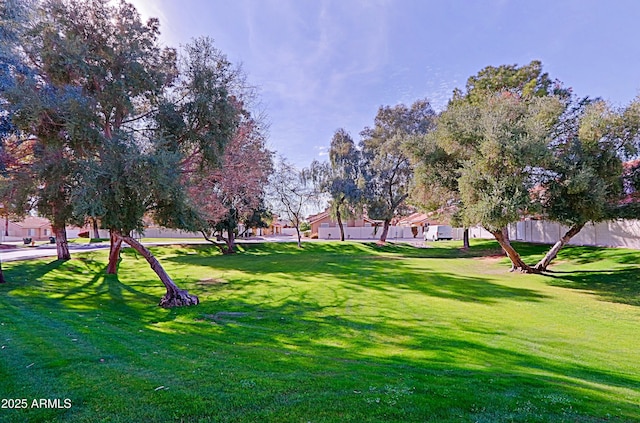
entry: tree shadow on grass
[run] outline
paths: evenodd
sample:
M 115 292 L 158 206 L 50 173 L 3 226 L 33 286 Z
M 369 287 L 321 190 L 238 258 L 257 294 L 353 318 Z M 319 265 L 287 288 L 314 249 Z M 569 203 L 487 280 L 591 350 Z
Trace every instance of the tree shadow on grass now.
M 348 251 L 355 254 L 342 253 L 343 249 L 335 244 L 309 248 L 304 255 L 288 255 L 286 260 L 279 260 L 277 255 L 258 255 L 249 260 L 245 257 L 203 257 L 196 255 L 181 255 L 165 258 L 165 260 L 184 265 L 211 267 L 213 275 L 227 271 L 239 271 L 254 275 L 253 283 L 260 283 L 264 277 L 275 275 L 299 281 L 320 279 L 344 283 L 354 289 L 372 289 L 387 292 L 391 295 L 399 290 L 411 290 L 430 296 L 468 302 L 492 303 L 499 300 L 530 301 L 540 301 L 546 297 L 532 289 L 510 287 L 493 282 L 488 278 L 480 276 L 465 276 L 453 273 L 435 271 L 426 267 L 422 268 L 413 266 L 406 263 L 404 254 L 398 253 L 382 255 L 374 254 L 370 247 L 354 244 L 345 246 Z M 402 252 L 407 248 L 413 252 L 413 247 L 400 246 L 389 250 Z M 224 281 L 220 280 L 219 286 L 224 286 Z M 250 282 L 243 279 L 244 286 Z M 434 258 L 422 256 L 418 258 Z
M 98 310 L 104 308 L 105 304 L 109 304 L 111 310 L 116 310 L 133 318 L 139 318 L 142 314 L 141 310 L 130 305 L 142 302 L 147 303 L 151 305 L 159 303 L 159 297 L 146 293 L 136 289 L 131 285 L 122 283 L 117 275 L 107 274 L 103 270 L 95 274 L 89 281 L 61 293 L 60 301 L 70 308 L 86 308 Z
M 160 298 L 134 288 L 132 285 L 122 283 L 117 275 L 106 275 L 106 265 L 101 261 L 95 260 L 92 254 L 83 255 L 66 261 L 56 260 L 45 264 L 40 260 L 33 260 L 21 262 L 12 262 L 6 271 L 12 278 L 12 282 L 0 287 L 16 292 L 20 291 L 21 296 L 29 296 L 37 298 L 39 302 L 75 310 L 99 309 L 104 308 L 104 303 L 110 303 L 117 309 L 138 318 L 141 311 L 129 306 L 129 302 L 136 303 L 139 299 L 156 305 Z
M 555 271 L 549 274 L 551 285 L 556 286 L 593 292 L 602 299 L 606 301 L 631 305 L 636 306 L 640 306 L 640 268 L 623 268 L 625 269 L 590 271 L 585 271 L 563 272 Z
M 558 254 L 558 260 L 567 260 L 582 265 L 596 263 L 599 261 L 607 261 L 620 264 L 636 264 L 640 263 L 640 251 L 620 248 L 592 247 L 588 246 L 565 246 Z
M 414 413 L 405 421 L 418 421 L 418 413 L 435 412 L 434 407 L 443 407 L 445 412 L 460 407 L 468 411 L 474 404 L 489 410 L 513 413 L 519 404 L 530 403 L 532 408 L 521 409 L 522 415 L 508 419 L 494 417 L 493 421 L 597 421 L 613 410 L 619 418 L 610 415 L 611 421 L 635 421 L 640 415 L 635 401 L 638 397 L 615 394 L 617 390 L 635 392 L 640 381 L 639 375 L 628 375 L 609 369 L 607 363 L 597 366 L 589 366 L 560 355 L 556 358 L 543 354 L 525 352 L 521 349 L 493 346 L 495 331 L 469 333 L 465 330 L 457 331 L 386 319 L 374 320 L 361 315 L 327 315 L 325 307 L 312 301 L 288 300 L 271 304 L 251 304 L 239 299 L 231 299 L 184 312 L 193 314 L 193 321 L 182 324 L 183 333 L 209 334 L 191 348 L 205 351 L 211 348 L 205 345 L 216 345 L 216 357 L 227 357 L 232 354 L 234 370 L 229 373 L 228 386 L 242 382 L 242 374 L 250 373 L 254 379 L 268 374 L 272 383 L 269 387 L 270 395 L 278 392 L 278 381 L 288 380 L 304 389 L 305 384 L 326 382 L 325 391 L 358 390 L 365 391 L 381 383 L 391 386 L 395 383 L 416 387 Z M 341 395 L 335 406 L 345 407 L 350 397 Z M 341 375 L 352 375 L 335 386 L 333 381 Z M 544 412 L 544 418 L 540 420 L 534 418 L 540 410 Z M 259 384 L 254 390 L 255 395 L 262 395 Z
M 46 298 L 48 308 L 56 310 L 78 304 L 104 305 L 107 333 L 101 325 L 87 337 L 87 348 L 95 346 L 102 353 L 106 341 L 117 347 L 106 359 L 115 365 L 100 365 L 106 379 L 132 374 L 149 382 L 144 391 L 129 379 L 121 377 L 111 395 L 120 397 L 116 404 L 126 403 L 130 397 L 143 397 L 166 415 L 175 415 L 175 404 L 183 404 L 184 420 L 207 419 L 202 410 L 237 421 L 286 421 L 290 410 L 307 415 L 326 413 L 324 421 L 337 421 L 347 409 L 360 413 L 346 421 L 425 421 L 425 415 L 435 421 L 487 421 L 638 421 L 638 375 L 616 372 L 615 357 L 590 366 L 582 364 L 567 347 L 552 348 L 554 354 L 500 339 L 513 334 L 499 324 L 480 326 L 471 318 L 471 327 L 449 326 L 455 320 L 442 315 L 445 324 L 424 324 L 422 316 L 392 319 L 385 316 L 403 314 L 403 310 L 385 315 L 367 311 L 346 313 L 348 298 L 364 298 L 374 290 L 402 299 L 402 289 L 459 301 L 542 301 L 536 291 L 515 289 L 492 282 L 488 277 L 470 277 L 424 268 L 420 260 L 404 261 L 401 253 L 378 256 L 372 248 L 352 249 L 353 256 L 345 257 L 341 249 L 309 251 L 305 254 L 261 254 L 231 257 L 182 254 L 160 259 L 189 266 L 208 266 L 213 274 L 233 270 L 256 276 L 240 278 L 238 285 L 267 284 L 277 272 L 279 285 L 301 283 L 293 290 L 282 289 L 270 299 L 271 293 L 261 287 L 253 292 L 264 293 L 263 298 L 251 298 L 246 292 L 234 293 L 232 284 L 213 283 L 209 290 L 230 289 L 228 299 L 223 298 L 193 307 L 157 312 L 142 316 L 153 296 L 149 294 L 140 302 L 135 285 L 123 285 L 117 278 L 99 277 L 71 287 L 67 282 L 59 293 L 69 292 L 68 299 Z M 141 416 L 121 407 L 111 405 L 103 392 L 98 400 L 87 399 L 87 409 L 101 402 L 102 419 L 141 420 Z M 336 279 L 340 284 L 334 297 L 308 295 L 322 280 L 328 289 Z M 90 386 L 92 373 L 76 374 L 74 362 L 59 371 Z M 55 275 L 75 278 L 86 270 L 93 279 L 93 267 L 79 266 Z M 153 391 L 159 385 L 171 386 L 171 401 L 163 402 L 144 395 L 161 395 L 164 391 Z M 40 314 L 43 324 L 50 324 L 50 311 L 43 307 Z M 404 396 L 391 397 L 393 392 L 406 392 L 405 388 L 414 390 Z M 372 400 L 365 412 L 360 411 L 365 400 Z M 46 280 L 47 286 L 55 288 L 55 279 Z M 31 303 L 26 301 L 20 304 L 26 311 Z M 74 315 L 67 323 L 76 326 Z M 78 389 L 65 386 L 73 394 Z M 546 341 L 533 338 L 530 343 Z
M 4 287 L 10 290 L 18 287 L 22 287 L 36 283 L 41 284 L 42 277 L 49 273 L 58 269 L 65 264 L 65 261 L 59 260 L 50 261 L 46 263 L 42 260 L 33 261 L 32 259 L 27 261 L 16 261 L 3 264 L 3 271 L 7 284 L 0 284 L 0 288 Z
M 494 282 L 488 278 L 476 275 L 469 276 L 448 272 L 436 271 L 428 269 L 417 269 L 398 261 L 379 263 L 373 263 L 369 260 L 358 260 L 344 267 L 339 263 L 326 263 L 331 275 L 350 281 L 349 285 L 363 287 L 391 293 L 401 290 L 411 290 L 428 296 L 459 301 L 489 304 L 502 300 L 525 301 L 540 301 L 548 297 L 532 289 L 505 286 Z M 354 264 L 358 271 L 353 270 Z
M 408 245 L 388 245 L 380 247 L 373 243 L 314 243 L 299 251 L 296 246 L 275 244 L 247 245 L 244 253 L 235 256 L 209 255 L 203 256 L 192 253 L 199 251 L 198 246 L 184 254 L 168 257 L 163 260 L 189 265 L 211 267 L 213 276 L 226 271 L 238 271 L 256 275 L 256 280 L 260 280 L 262 275 L 282 274 L 297 280 L 312 278 L 348 281 L 352 286 L 391 291 L 399 289 L 409 289 L 431 296 L 471 302 L 491 303 L 501 299 L 528 301 L 541 301 L 545 296 L 534 290 L 500 285 L 481 275 L 469 276 L 409 266 L 404 259 L 454 258 L 495 256 L 500 251 L 494 241 L 477 241 L 469 252 L 448 248 L 418 248 Z M 634 268 L 596 271 L 578 271 L 571 273 L 550 272 L 547 276 L 552 285 L 594 291 L 604 299 L 625 304 L 640 305 L 640 269 Z M 632 262 L 640 253 L 633 251 L 569 246 L 561 251 L 560 259 L 570 258 L 579 262 L 594 263 L 600 260 L 607 265 L 611 264 L 610 258 L 619 263 Z M 538 259 L 547 251 L 548 245 L 519 243 L 518 247 L 527 261 Z M 219 280 L 222 287 L 228 281 Z

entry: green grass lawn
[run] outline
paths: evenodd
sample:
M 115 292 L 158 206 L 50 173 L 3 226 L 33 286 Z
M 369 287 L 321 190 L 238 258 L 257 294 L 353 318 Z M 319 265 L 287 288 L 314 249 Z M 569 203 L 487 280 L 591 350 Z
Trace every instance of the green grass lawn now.
M 551 276 L 513 274 L 494 243 L 475 241 L 470 252 L 461 252 L 455 243 L 437 243 L 430 248 L 349 243 L 309 243 L 300 251 L 292 244 L 247 245 L 235 256 L 221 256 L 213 246 L 170 246 L 153 250 L 176 282 L 201 298 L 200 306 L 168 310 L 155 306 L 165 291 L 142 257 L 126 249 L 118 277 L 103 275 L 107 251 L 86 254 L 64 263 L 46 260 L 2 264 L 9 283 L 0 286 L 0 396 L 7 407 L 12 399 L 27 399 L 28 409 L 0 409 L 0 422 L 595 422 L 640 422 L 640 251 L 573 247 L 562 250 Z M 534 263 L 548 247 L 519 244 L 526 261 Z M 60 399 L 60 408 L 31 408 L 34 399 Z

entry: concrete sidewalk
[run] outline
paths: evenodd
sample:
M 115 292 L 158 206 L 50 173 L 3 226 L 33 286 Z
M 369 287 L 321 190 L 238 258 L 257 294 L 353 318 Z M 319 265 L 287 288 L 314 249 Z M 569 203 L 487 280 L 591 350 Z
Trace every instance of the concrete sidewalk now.
M 4 245 L 16 245 L 15 249 L 0 249 L 0 262 L 7 262 L 49 257 L 57 257 L 57 252 L 55 244 L 42 244 L 35 247 L 21 247 L 22 242 L 11 242 Z M 182 244 L 207 245 L 212 245 L 211 243 L 201 238 L 194 238 L 192 239 L 181 239 L 145 242 L 142 238 L 141 243 L 147 247 Z M 76 253 L 81 252 L 88 252 L 108 249 L 110 245 L 108 241 L 90 244 L 79 244 L 69 243 L 69 249 L 72 256 Z M 280 242 L 289 242 L 293 241 L 291 237 L 260 237 L 237 240 L 238 243 Z M 124 242 L 122 248 L 132 248 Z
M 46 244 L 36 247 L 31 247 L 11 249 L 6 249 L 0 250 L 0 262 L 6 262 L 48 257 L 57 257 L 57 252 L 55 244 Z M 101 250 L 102 249 L 109 248 L 109 244 L 101 244 L 89 245 L 90 244 L 82 245 L 69 245 L 69 250 L 72 255 L 77 252 L 85 252 Z

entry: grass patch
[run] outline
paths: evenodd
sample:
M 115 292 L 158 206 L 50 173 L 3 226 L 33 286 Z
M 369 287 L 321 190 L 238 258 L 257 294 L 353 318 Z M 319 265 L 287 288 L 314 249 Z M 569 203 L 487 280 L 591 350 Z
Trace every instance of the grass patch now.
M 118 277 L 105 275 L 106 251 L 87 253 L 67 262 L 42 260 L 4 264 L 8 284 L 0 285 L 0 398 L 70 399 L 71 409 L 0 409 L 0 421 L 221 422 L 627 422 L 640 421 L 640 364 L 638 360 L 640 251 L 571 247 L 562 251 L 550 276 L 511 274 L 495 242 L 475 241 L 471 250 L 462 252 L 456 243 L 439 243 L 432 248 L 335 242 L 308 243 L 302 251 L 290 243 L 242 245 L 238 255 L 222 256 L 214 246 L 187 245 L 152 249 L 177 283 L 201 298 L 200 306 L 166 311 L 156 306 L 164 290 L 142 257 L 126 249 Z M 545 246 L 515 244 L 528 262 L 536 262 L 546 251 Z

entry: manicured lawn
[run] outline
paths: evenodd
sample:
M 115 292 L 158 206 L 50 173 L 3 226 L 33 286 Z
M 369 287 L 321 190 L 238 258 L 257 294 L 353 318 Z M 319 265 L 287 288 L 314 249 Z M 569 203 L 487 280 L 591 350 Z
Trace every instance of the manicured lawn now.
M 73 422 L 640 422 L 640 255 L 639 251 L 571 247 L 562 252 L 551 276 L 511 274 L 495 243 L 476 241 L 471 251 L 463 254 L 454 243 L 437 243 L 431 248 L 345 243 L 310 243 L 301 251 L 292 244 L 247 245 L 238 256 L 221 256 L 213 246 L 162 247 L 153 250 L 179 285 L 200 296 L 202 303 L 196 307 L 166 310 L 156 306 L 164 291 L 143 258 L 126 249 L 118 277 L 105 276 L 106 251 L 86 254 L 64 263 L 46 260 L 2 264 L 9 283 L 0 288 L 0 399 L 27 399 L 27 410 L 0 409 L 0 421 Z M 30 408 L 35 399 L 71 399 L 71 408 L 49 409 Z M 545 246 L 518 245 L 529 263 L 542 256 Z

